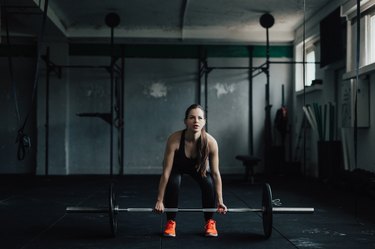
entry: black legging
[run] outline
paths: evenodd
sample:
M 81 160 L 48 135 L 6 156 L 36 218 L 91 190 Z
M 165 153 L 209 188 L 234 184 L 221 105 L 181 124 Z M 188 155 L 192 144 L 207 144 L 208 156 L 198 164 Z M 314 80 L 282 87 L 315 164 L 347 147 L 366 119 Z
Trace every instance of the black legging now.
M 195 170 L 183 171 L 173 168 L 166 188 L 164 200 L 165 207 L 170 208 L 177 208 L 178 206 L 179 192 L 181 183 L 181 179 L 183 174 L 187 174 L 191 176 L 199 185 L 201 190 L 202 198 L 202 208 L 215 208 L 215 193 L 213 179 L 211 174 L 207 171 L 206 177 L 202 177 L 199 172 Z M 176 220 L 176 212 L 167 212 L 166 214 L 168 220 Z M 213 212 L 205 212 L 204 217 L 206 221 L 213 218 Z

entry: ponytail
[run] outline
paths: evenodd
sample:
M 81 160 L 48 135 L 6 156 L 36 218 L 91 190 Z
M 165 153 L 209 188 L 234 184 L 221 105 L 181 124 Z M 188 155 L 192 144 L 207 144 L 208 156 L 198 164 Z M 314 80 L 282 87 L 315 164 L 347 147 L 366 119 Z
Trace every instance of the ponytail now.
M 201 135 L 200 139 L 198 141 L 198 159 L 196 167 L 198 172 L 200 173 L 202 177 L 206 177 L 207 168 L 207 164 L 209 152 L 207 134 L 204 127 L 203 129 L 202 127 Z
M 196 169 L 201 175 L 202 177 L 206 177 L 207 167 L 207 163 L 209 154 L 208 141 L 207 134 L 204 127 L 203 127 L 201 131 L 201 135 L 199 139 L 197 144 L 198 154 Z M 196 109 L 198 108 L 202 110 L 205 116 L 206 116 L 203 107 L 198 104 L 191 104 L 193 105 L 189 106 L 185 112 L 185 120 L 187 119 L 189 114 L 192 109 Z

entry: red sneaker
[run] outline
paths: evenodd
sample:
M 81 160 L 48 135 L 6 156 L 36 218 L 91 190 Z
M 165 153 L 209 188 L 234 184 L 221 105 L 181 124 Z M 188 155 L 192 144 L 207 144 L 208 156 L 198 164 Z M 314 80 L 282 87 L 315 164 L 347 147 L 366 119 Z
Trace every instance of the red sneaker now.
M 210 219 L 206 222 L 205 229 L 205 236 L 208 237 L 217 237 L 218 235 L 218 233 L 216 227 L 216 221 L 212 219 Z
M 176 226 L 176 222 L 172 220 L 168 220 L 166 226 L 165 230 L 164 231 L 164 236 L 167 237 L 175 237 L 176 235 L 175 230 Z

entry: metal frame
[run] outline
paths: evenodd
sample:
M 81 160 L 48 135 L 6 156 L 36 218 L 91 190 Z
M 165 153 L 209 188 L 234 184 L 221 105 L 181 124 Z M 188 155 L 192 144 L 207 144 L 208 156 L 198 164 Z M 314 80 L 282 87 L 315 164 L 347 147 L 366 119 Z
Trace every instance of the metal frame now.
M 226 70 L 237 69 L 249 70 L 249 75 L 248 79 L 249 83 L 249 146 L 248 150 L 250 155 L 254 154 L 253 135 L 253 106 L 252 102 L 253 98 L 253 78 L 254 78 L 263 73 L 266 75 L 266 83 L 265 96 L 266 104 L 265 109 L 266 113 L 265 124 L 265 152 L 264 156 L 265 160 L 265 170 L 270 167 L 270 155 L 273 141 L 272 138 L 272 130 L 271 111 L 272 105 L 270 102 L 270 74 L 269 72 L 271 64 L 312 64 L 319 64 L 319 62 L 293 61 L 271 61 L 270 58 L 269 28 L 266 28 L 266 61 L 259 66 L 253 67 L 253 46 L 248 46 L 249 62 L 249 66 L 247 67 L 242 66 L 224 67 L 212 67 L 208 66 L 207 57 L 207 51 L 201 46 L 198 67 L 199 71 L 198 84 L 198 102 L 200 105 L 202 101 L 201 97 L 202 79 L 204 75 L 204 81 L 205 111 L 207 120 L 206 123 L 206 128 L 208 131 L 208 116 L 209 112 L 208 105 L 208 74 L 214 70 Z M 284 92 L 284 85 L 281 90 Z M 284 96 L 282 98 L 283 103 L 284 105 Z
M 268 72 L 267 62 L 259 66 L 255 67 L 253 65 L 253 46 L 248 46 L 249 60 L 249 67 L 242 66 L 224 67 L 212 67 L 208 66 L 207 57 L 207 52 L 204 48 L 200 50 L 199 65 L 198 90 L 198 103 L 201 104 L 202 100 L 201 101 L 202 76 L 204 76 L 204 87 L 205 105 L 204 103 L 205 108 L 206 118 L 207 119 L 206 124 L 206 130 L 208 131 L 208 74 L 214 70 L 222 70 L 241 69 L 249 71 L 249 75 L 248 79 L 249 83 L 249 147 L 248 149 L 250 154 L 253 154 L 253 106 L 252 102 L 253 98 L 253 78 L 263 73 Z M 271 63 L 267 58 L 268 64 Z
M 49 103 L 50 73 L 55 72 L 58 78 L 62 78 L 62 69 L 104 69 L 110 73 L 110 86 L 111 90 L 110 113 L 77 113 L 77 116 L 84 117 L 98 117 L 110 124 L 110 155 L 109 162 L 110 166 L 109 171 L 110 175 L 114 176 L 113 161 L 113 126 L 115 125 L 119 131 L 118 138 L 118 160 L 120 167 L 120 174 L 124 174 L 124 113 L 123 109 L 124 101 L 124 49 L 121 50 L 120 67 L 116 63 L 118 58 L 114 56 L 114 54 L 111 55 L 111 65 L 61 65 L 53 63 L 50 59 L 49 47 L 47 47 L 46 54 L 42 58 L 45 62 L 47 70 L 46 71 L 46 117 L 45 115 L 46 120 L 45 127 L 46 131 L 45 140 L 46 145 L 45 154 L 45 174 L 48 175 L 49 167 L 48 165 L 49 153 L 48 149 L 49 145 Z M 114 109 L 116 107 L 114 100 L 117 96 L 114 91 L 119 89 L 121 93 L 119 96 L 121 98 L 115 103 L 119 104 L 116 117 L 117 116 L 115 121 L 114 114 L 115 114 Z M 114 124 L 116 120 L 119 120 L 117 124 Z M 119 84 L 117 81 L 118 77 L 120 80 Z

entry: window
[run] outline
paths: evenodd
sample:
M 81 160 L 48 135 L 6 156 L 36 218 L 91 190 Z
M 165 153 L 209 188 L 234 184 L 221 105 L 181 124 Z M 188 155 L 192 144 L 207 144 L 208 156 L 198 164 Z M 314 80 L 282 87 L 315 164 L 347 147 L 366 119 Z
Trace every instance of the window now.
M 369 62 L 371 63 L 375 63 L 375 15 L 373 15 L 372 17 L 371 15 L 370 22 L 369 38 L 370 50 L 370 55 Z
M 307 51 L 306 56 L 306 61 L 307 63 L 305 69 L 306 79 L 305 86 L 311 86 L 312 82 L 315 78 L 316 77 L 315 64 L 315 51 L 312 49 L 311 49 Z
M 305 64 L 301 63 L 295 64 L 295 91 L 299 92 L 304 89 L 303 83 L 305 83 L 305 87 L 312 86 L 312 81 L 316 79 L 316 63 L 315 65 L 317 55 L 316 52 L 319 47 L 315 44 L 319 44 L 319 40 L 316 38 L 308 41 L 305 45 L 305 59 L 303 56 L 303 43 L 297 45 L 295 50 L 296 58 L 295 56 L 296 61 L 303 62 L 303 58 L 305 60 Z M 302 75 L 304 71 L 305 75 Z
M 375 61 L 375 1 L 364 0 L 360 2 L 360 10 L 361 16 L 359 22 L 360 29 L 359 46 L 359 68 L 364 68 L 369 71 L 369 66 L 374 69 Z M 355 1 L 348 1 L 342 5 L 342 16 L 346 16 L 347 20 L 350 25 L 347 36 L 348 47 L 347 50 L 347 67 L 348 77 L 351 77 L 353 73 L 356 69 L 357 43 L 357 29 L 358 23 L 356 9 L 356 5 Z M 363 70 L 362 73 L 366 73 Z

